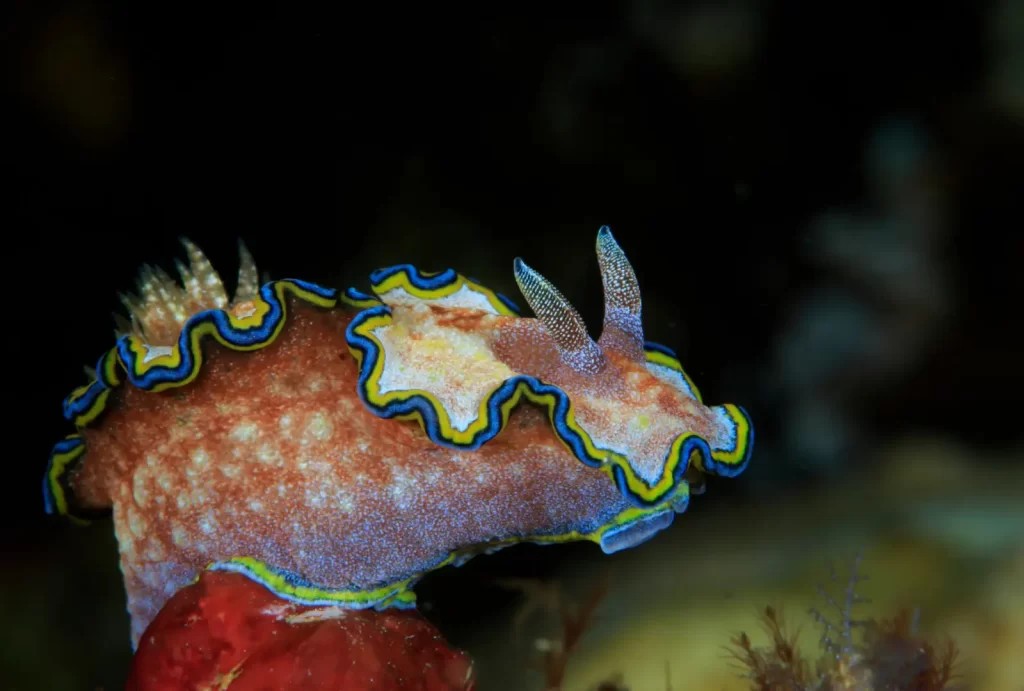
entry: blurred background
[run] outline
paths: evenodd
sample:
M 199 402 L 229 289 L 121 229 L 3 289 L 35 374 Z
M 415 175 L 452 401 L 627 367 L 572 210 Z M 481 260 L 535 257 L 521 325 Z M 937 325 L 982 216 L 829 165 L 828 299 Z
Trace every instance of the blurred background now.
M 111 346 L 118 292 L 132 289 L 141 263 L 173 268 L 182 234 L 197 242 L 231 282 L 241 237 L 267 273 L 366 289 L 371 269 L 406 261 L 429 271 L 451 267 L 515 298 L 511 259 L 521 255 L 573 300 L 596 335 L 603 299 L 593 243 L 599 225 L 609 224 L 635 267 L 643 292 L 646 336 L 674 348 L 709 403 L 736 402 L 750 411 L 758 436 L 750 469 L 736 481 L 714 481 L 670 530 L 641 547 L 605 558 L 595 546 L 519 547 L 430 575 L 419 590 L 425 612 L 451 641 L 475 655 L 481 689 L 542 689 L 544 677 L 530 666 L 558 628 L 553 602 L 573 599 L 610 572 L 611 588 L 568 666 L 565 689 L 667 689 L 747 689 L 722 649 L 740 629 L 757 638 L 757 609 L 784 604 L 812 653 L 819 638 L 809 614 L 832 560 L 863 552 L 867 616 L 918 606 L 923 633 L 954 636 L 975 689 L 1024 689 L 1024 445 L 1021 434 L 1024 148 L 1024 3 L 684 2 L 641 0 L 451 10 L 284 10 L 88 2 L 11 2 L 3 35 L 5 199 L 9 383 L 8 520 L 0 552 L 0 686 L 6 689 L 119 689 L 130 659 L 127 618 L 110 523 L 81 528 L 44 516 L 39 486 L 50 446 L 69 431 L 59 401 L 82 380 L 82 368 Z

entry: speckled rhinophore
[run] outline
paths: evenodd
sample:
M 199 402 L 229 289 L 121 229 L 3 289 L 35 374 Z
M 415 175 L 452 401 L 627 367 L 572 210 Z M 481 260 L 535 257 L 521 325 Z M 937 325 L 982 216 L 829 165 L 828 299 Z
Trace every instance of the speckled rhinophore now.
M 112 510 L 132 621 L 133 644 L 169 597 L 207 568 L 239 571 L 294 601 L 359 608 L 414 606 L 413 584 L 428 571 L 519 542 L 594 541 L 607 553 L 637 545 L 669 525 L 688 505 L 691 484 L 706 474 L 736 476 L 748 463 L 754 434 L 746 413 L 736 405 L 706 406 L 671 350 L 642 340 L 638 279 L 607 228 L 600 229 L 596 246 L 607 300 L 604 329 L 598 342 L 591 340 L 579 315 L 556 288 L 517 258 L 515 279 L 538 318 L 521 318 L 513 302 L 450 270 L 429 275 L 404 264 L 372 273 L 372 295 L 285 278 L 257 287 L 255 262 L 243 248 L 237 293 L 232 301 L 203 253 L 186 241 L 191 266 L 179 266 L 183 286 L 158 269 L 144 268 L 137 296 L 123 297 L 132 321 L 120 320 L 116 346 L 100 357 L 89 382 L 65 399 L 64 414 L 79 430 L 54 446 L 43 484 L 47 509 L 81 521 Z

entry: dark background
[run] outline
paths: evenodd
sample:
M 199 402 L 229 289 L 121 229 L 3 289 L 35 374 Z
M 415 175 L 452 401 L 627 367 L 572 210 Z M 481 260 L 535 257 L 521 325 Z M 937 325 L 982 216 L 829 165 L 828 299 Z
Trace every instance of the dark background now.
M 459 11 L 335 9 L 297 10 L 91 2 L 13 2 L 3 38 L 4 76 L 6 328 L 9 515 L 0 598 L 12 631 L 0 654 L 15 672 L 16 688 L 118 688 L 129 656 L 127 623 L 109 523 L 81 529 L 44 517 L 39 489 L 49 447 L 70 430 L 60 415 L 60 400 L 82 381 L 82 368 L 111 346 L 118 291 L 131 290 L 141 263 L 172 269 L 181 234 L 199 243 L 232 285 L 240 237 L 268 273 L 363 289 L 373 268 L 407 261 L 428 270 L 453 267 L 518 300 L 511 260 L 518 254 L 562 288 L 595 332 L 600 328 L 602 291 L 592 244 L 599 225 L 609 224 L 637 270 L 644 293 L 646 336 L 674 347 L 709 402 L 740 402 L 751 412 L 759 436 L 751 471 L 737 482 L 712 485 L 716 501 L 755 501 L 763 488 L 825 482 L 851 462 L 853 451 L 909 430 L 936 430 L 982 448 L 1004 448 L 1019 439 L 1020 376 L 1024 83 L 1021 70 L 1021 11 L 1008 3 L 648 3 L 544 3 Z M 429 578 L 422 589 L 441 628 L 456 641 L 477 620 L 506 606 L 509 595 L 486 584 L 496 574 L 542 575 L 577 553 L 573 546 L 553 551 L 521 547 Z M 781 363 L 801 340 L 809 322 L 834 335 L 831 312 L 807 306 L 838 290 L 864 325 L 881 324 L 881 349 L 838 353 L 802 383 Z M 833 453 L 791 448 L 792 411 L 805 399 L 828 399 L 856 432 Z M 941 291 L 916 298 L 871 277 L 891 235 L 922 265 L 934 268 Z M 820 248 L 849 237 L 862 250 L 854 262 L 822 262 Z M 839 215 L 854 229 L 845 234 L 820 220 Z M 458 605 L 473 592 L 472 610 Z M 910 331 L 922 337 L 903 348 Z

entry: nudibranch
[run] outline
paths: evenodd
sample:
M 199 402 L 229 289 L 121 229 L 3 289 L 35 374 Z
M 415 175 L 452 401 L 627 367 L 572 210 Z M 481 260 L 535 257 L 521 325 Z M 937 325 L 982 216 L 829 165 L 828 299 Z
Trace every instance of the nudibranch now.
M 292 601 L 356 608 L 414 607 L 413 586 L 426 572 L 519 542 L 545 543 L 590 540 L 609 553 L 639 544 L 668 526 L 709 474 L 733 478 L 746 468 L 754 432 L 746 411 L 735 405 L 708 406 L 670 349 L 643 341 L 640 290 L 635 273 L 607 227 L 602 227 L 595 242 L 606 299 L 603 332 L 594 342 L 577 311 L 552 284 L 517 258 L 514 277 L 536 318 L 524 318 L 511 300 L 452 270 L 429 274 L 403 264 L 371 273 L 371 294 L 288 278 L 258 284 L 256 265 L 244 246 L 234 299 L 201 250 L 184 240 L 191 265 L 179 265 L 181 285 L 157 267 L 142 270 L 137 294 L 122 297 L 131 319 L 119 318 L 116 345 L 100 357 L 87 382 L 64 400 L 64 415 L 78 430 L 53 447 L 43 483 L 47 511 L 83 521 L 112 511 L 135 643 L 165 601 L 207 569 L 238 571 Z

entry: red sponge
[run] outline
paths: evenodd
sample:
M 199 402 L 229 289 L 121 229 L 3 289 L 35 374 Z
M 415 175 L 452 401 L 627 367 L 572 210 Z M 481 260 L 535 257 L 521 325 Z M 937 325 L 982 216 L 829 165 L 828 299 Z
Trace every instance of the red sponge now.
M 475 687 L 472 664 L 467 654 L 450 648 L 437 630 L 415 610 L 353 610 L 299 605 L 280 598 L 261 585 L 244 576 L 233 573 L 212 571 L 203 573 L 198 582 L 179 591 L 150 624 L 138 645 L 126 691 L 179 691 L 183 689 L 230 691 L 310 690 L 325 691 L 399 690 L 408 691 L 472 691 Z

